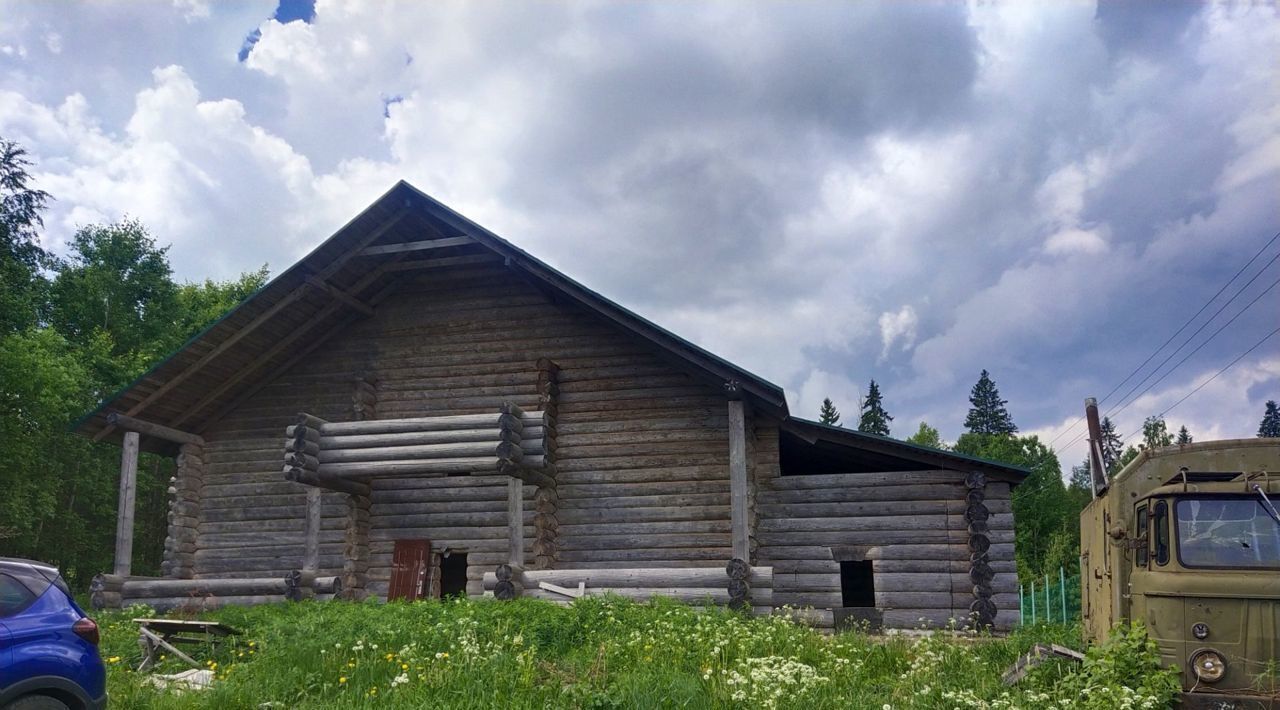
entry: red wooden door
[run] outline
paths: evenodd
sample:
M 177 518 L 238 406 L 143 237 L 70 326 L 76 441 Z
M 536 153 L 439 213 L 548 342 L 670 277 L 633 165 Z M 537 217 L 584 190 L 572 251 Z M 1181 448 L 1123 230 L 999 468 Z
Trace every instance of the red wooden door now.
M 388 601 L 402 599 L 413 601 L 423 597 L 427 573 L 431 555 L 431 544 L 429 540 L 396 540 L 394 544 L 391 578 L 387 597 Z

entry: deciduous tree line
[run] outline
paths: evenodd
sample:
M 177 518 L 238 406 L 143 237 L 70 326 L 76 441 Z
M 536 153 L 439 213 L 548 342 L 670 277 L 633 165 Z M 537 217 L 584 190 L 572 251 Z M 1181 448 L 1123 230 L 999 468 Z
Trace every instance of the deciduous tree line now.
M 0 555 L 39 558 L 59 565 L 72 585 L 82 589 L 93 574 L 111 569 L 120 459 L 120 447 L 70 434 L 72 423 L 266 283 L 267 267 L 228 282 L 178 283 L 173 278 L 165 247 L 159 247 L 142 223 L 128 219 L 115 223 L 79 227 L 63 258 L 41 248 L 42 215 L 52 196 L 31 186 L 30 163 L 19 145 L 0 138 L 0 492 Z M 157 574 L 166 530 L 167 487 L 173 460 L 144 454 L 139 462 L 134 567 L 138 574 Z

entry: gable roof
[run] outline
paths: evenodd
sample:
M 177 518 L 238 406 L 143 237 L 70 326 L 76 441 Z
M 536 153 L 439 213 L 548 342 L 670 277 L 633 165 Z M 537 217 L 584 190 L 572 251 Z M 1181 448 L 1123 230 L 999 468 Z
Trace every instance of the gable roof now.
M 963 471 L 979 470 L 996 480 L 1006 481 L 1014 485 L 1020 483 L 1031 473 L 1029 469 L 956 452 L 916 444 L 900 440 L 791 416 L 782 423 L 782 431 L 793 435 L 813 446 L 830 450 L 855 450 L 883 461 L 907 462 L 921 468 Z M 874 470 L 892 470 L 881 466 Z
M 588 288 L 401 180 L 380 198 L 308 254 L 170 355 L 72 425 L 72 430 L 99 440 L 116 434 L 106 419 L 109 412 L 119 412 L 178 429 L 200 432 L 244 401 L 263 384 L 281 375 L 326 340 L 371 312 L 371 308 L 394 292 L 402 272 L 499 261 L 515 275 L 558 301 L 562 299 L 608 320 L 730 389 L 731 396 L 739 392 L 779 419 L 788 416 L 782 388 L 666 330 Z

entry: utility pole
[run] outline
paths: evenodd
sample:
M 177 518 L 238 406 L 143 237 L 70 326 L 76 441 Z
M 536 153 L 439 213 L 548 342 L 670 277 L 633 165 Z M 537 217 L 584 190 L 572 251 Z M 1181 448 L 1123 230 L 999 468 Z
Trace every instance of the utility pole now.
M 1095 499 L 1108 488 L 1107 473 L 1102 452 L 1102 439 L 1097 402 L 1095 398 L 1090 397 L 1085 400 L 1086 418 L 1089 435 L 1089 455 L 1093 495 Z

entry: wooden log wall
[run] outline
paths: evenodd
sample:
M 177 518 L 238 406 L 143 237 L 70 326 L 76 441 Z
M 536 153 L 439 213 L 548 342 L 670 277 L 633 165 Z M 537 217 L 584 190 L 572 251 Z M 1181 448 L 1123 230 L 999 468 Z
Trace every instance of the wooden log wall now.
M 643 342 L 530 286 L 499 265 L 443 269 L 415 278 L 377 308 L 377 315 L 353 325 L 204 432 L 208 461 L 196 567 L 197 576 L 281 574 L 301 566 L 303 486 L 280 480 L 280 428 L 302 410 L 332 422 L 351 420 L 349 383 L 355 372 L 375 374 L 377 418 L 388 419 L 494 412 L 508 400 L 532 414 L 543 407 L 538 361 L 547 357 L 560 367 L 554 441 L 556 567 L 721 567 L 731 558 L 726 397 L 717 384 L 693 377 Z M 433 550 L 468 554 L 468 593 L 483 593 L 482 574 L 507 560 L 506 485 L 499 477 L 438 475 L 431 477 L 394 476 L 373 480 L 370 498 L 368 592 L 385 595 L 395 538 L 432 539 Z M 324 493 L 319 574 L 341 574 L 348 512 L 344 494 Z M 538 536 L 539 503 L 534 485 L 524 486 L 526 560 L 549 551 L 547 528 Z
M 181 579 L 191 579 L 194 575 L 203 481 L 205 473 L 204 447 L 198 444 L 189 443 L 181 445 L 176 460 L 176 469 L 168 490 L 170 501 L 168 515 L 168 528 L 161 568 L 163 576 Z
M 823 628 L 835 625 L 832 609 L 842 607 L 840 556 L 863 554 L 872 561 L 876 608 L 880 609 L 886 628 L 917 628 L 923 625 L 943 626 L 952 618 L 965 623 L 974 600 L 964 471 L 928 471 L 779 476 L 772 471 L 758 473 L 759 564 L 774 568 L 774 604 L 814 608 L 809 619 Z M 996 628 L 1009 628 L 1016 621 L 1018 601 L 1013 552 L 1013 523 L 1007 483 L 988 481 L 985 490 L 985 504 L 989 512 L 987 562 L 993 572 L 990 599 L 997 609 Z M 775 444 L 763 436 L 758 449 L 767 449 Z

